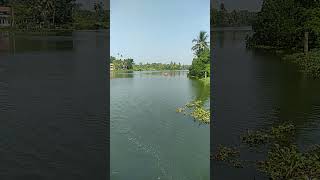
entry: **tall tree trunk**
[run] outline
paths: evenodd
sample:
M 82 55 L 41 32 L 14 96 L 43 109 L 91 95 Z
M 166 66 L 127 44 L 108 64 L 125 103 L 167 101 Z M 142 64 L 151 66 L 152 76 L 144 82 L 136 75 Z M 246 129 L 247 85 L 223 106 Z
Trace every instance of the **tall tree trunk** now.
M 11 19 L 12 17 L 11 23 L 11 27 L 14 27 L 15 20 L 14 15 L 14 9 L 12 5 L 11 7 Z
M 55 29 L 55 8 L 53 11 L 53 25 Z
M 307 54 L 309 50 L 308 43 L 309 45 L 309 32 L 305 32 L 304 35 L 304 53 Z

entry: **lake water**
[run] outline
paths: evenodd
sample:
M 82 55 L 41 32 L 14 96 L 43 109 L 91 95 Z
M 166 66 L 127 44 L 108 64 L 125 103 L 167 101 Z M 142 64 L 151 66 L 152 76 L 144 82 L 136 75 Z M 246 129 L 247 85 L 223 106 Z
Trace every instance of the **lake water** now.
M 247 50 L 245 46 L 245 39 L 246 35 L 252 33 L 249 31 L 228 30 L 224 31 L 215 32 L 213 39 L 216 43 L 214 52 L 215 56 L 214 62 L 215 66 L 214 79 L 214 119 L 211 139 L 213 143 L 213 151 L 215 151 L 219 144 L 230 146 L 237 146 L 240 142 L 239 136 L 247 131 L 247 129 L 256 130 L 262 128 L 270 128 L 280 122 L 291 122 L 297 127 L 295 139 L 300 148 L 305 148 L 312 144 L 320 144 L 320 80 L 316 80 L 309 78 L 298 72 L 297 67 L 282 61 L 280 57 L 272 53 L 259 50 Z M 214 162 L 212 168 L 213 179 L 269 179 L 257 172 L 252 168 L 236 169 L 223 164 L 223 163 Z M 248 160 L 257 159 L 263 159 L 264 155 L 260 155 L 244 152 L 241 157 Z
M 187 72 L 183 71 L 167 71 L 168 75 L 162 72 L 150 71 L 148 72 L 116 73 L 112 73 L 110 85 L 111 91 L 111 122 L 110 126 L 111 134 L 111 180 L 121 180 L 125 179 L 136 180 L 152 179 L 171 180 L 209 180 L 210 170 L 210 162 L 209 158 L 210 144 L 210 130 L 209 125 L 200 124 L 191 117 L 176 112 L 176 108 L 184 106 L 189 101 L 196 99 L 208 100 L 210 95 L 209 88 L 204 86 L 200 81 L 187 79 Z
M 0 33 L 0 133 L 0 152 L 1 156 L 0 171 L 0 179 L 20 180 L 29 179 L 39 180 L 50 179 L 108 179 L 107 171 L 108 165 L 107 156 L 109 152 L 107 145 L 108 140 L 107 113 L 107 105 L 106 100 L 109 95 L 107 87 L 106 59 L 108 55 L 108 32 L 102 31 L 82 31 L 78 32 L 53 34 L 49 35 L 30 33 Z

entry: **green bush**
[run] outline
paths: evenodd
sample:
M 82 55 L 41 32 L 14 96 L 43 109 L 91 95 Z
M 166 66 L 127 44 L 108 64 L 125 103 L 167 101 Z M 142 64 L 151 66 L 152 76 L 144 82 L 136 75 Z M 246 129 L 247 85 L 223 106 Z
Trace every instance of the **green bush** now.
M 284 60 L 290 61 L 298 65 L 299 69 L 303 72 L 312 77 L 316 78 L 320 78 L 320 50 L 315 50 L 311 51 L 305 55 L 304 53 L 297 53 L 289 55 L 284 56 Z

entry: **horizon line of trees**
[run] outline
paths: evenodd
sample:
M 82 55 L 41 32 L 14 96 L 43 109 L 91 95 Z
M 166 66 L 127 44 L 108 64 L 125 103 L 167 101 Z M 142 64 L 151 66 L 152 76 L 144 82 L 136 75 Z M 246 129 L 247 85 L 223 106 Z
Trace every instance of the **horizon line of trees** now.
M 211 22 L 211 26 L 216 27 L 232 27 L 247 26 L 251 26 L 256 18 L 257 16 L 257 12 L 253 12 L 246 10 L 233 10 L 229 12 L 224 6 L 225 5 L 221 4 L 220 9 L 212 8 L 210 10 Z
M 180 63 L 172 62 L 172 61 L 169 63 L 140 63 L 133 66 L 134 70 L 140 71 L 145 70 L 188 70 L 190 66 L 191 65 L 184 65 L 179 62 Z
M 172 61 L 169 63 L 142 63 L 136 64 L 132 58 L 124 58 L 124 59 L 113 57 L 115 56 L 111 56 L 110 59 L 110 63 L 112 63 L 116 71 L 117 70 L 132 70 L 136 71 L 155 70 L 188 70 L 190 66 L 188 65 L 184 65 L 180 63 L 172 62 Z

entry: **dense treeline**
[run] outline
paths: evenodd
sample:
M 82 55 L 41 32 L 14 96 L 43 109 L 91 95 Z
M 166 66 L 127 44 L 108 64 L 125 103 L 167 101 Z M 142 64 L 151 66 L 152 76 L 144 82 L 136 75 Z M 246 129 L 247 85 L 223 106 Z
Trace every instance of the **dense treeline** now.
M 216 27 L 228 27 L 247 26 L 251 26 L 257 15 L 257 13 L 255 12 L 251 12 L 247 10 L 242 10 L 238 11 L 234 10 L 230 12 L 228 12 L 223 6 L 223 8 L 219 10 L 215 9 L 211 9 L 211 26 Z
M 109 27 L 109 12 L 103 9 L 103 4 L 101 3 L 94 4 L 93 11 L 85 10 L 81 8 L 81 4 L 77 4 L 75 0 L 11 0 L 10 2 L 5 0 L 1 0 L 0 4 L 11 7 L 14 13 L 14 17 L 11 17 L 12 23 L 13 28 L 20 29 L 32 30 L 43 29 L 54 29 L 58 28 L 69 29 L 90 29 L 105 28 Z
M 143 64 L 141 63 L 133 66 L 133 69 L 137 71 L 150 70 L 188 70 L 189 66 L 190 65 L 183 65 L 180 63 L 171 62 L 170 64 L 156 63 L 149 63 Z
M 74 22 L 73 25 L 75 29 L 96 29 L 101 28 L 105 29 L 109 28 L 109 20 L 110 22 L 109 15 L 109 11 L 103 9 L 103 5 L 101 2 L 98 4 L 94 4 L 94 11 L 86 10 L 85 10 L 81 8 L 81 4 L 79 4 L 75 7 L 78 7 L 75 9 L 73 18 Z
M 208 39 L 208 34 L 205 32 L 203 31 L 202 30 L 196 40 L 195 38 L 193 41 L 194 45 L 192 48 L 192 49 L 194 52 L 194 58 L 192 62 L 192 64 L 189 69 L 189 76 L 197 78 L 201 78 L 210 77 L 210 49 Z
M 302 0 L 264 0 L 261 11 L 253 25 L 254 35 L 247 39 L 247 47 L 252 48 L 277 49 L 277 50 L 281 49 L 287 51 L 289 50 L 294 52 L 294 54 L 287 54 L 284 58 L 298 65 L 302 72 L 317 78 L 320 78 L 320 22 L 320 0 L 314 0 L 304 1 Z
M 159 70 L 186 70 L 190 67 L 187 65 L 183 65 L 180 63 L 172 62 L 168 64 L 158 63 L 148 63 L 142 64 L 144 63 L 135 64 L 134 60 L 130 58 L 124 59 L 118 59 L 112 56 L 111 55 L 110 62 L 112 63 L 115 70 L 132 70 L 136 71 Z
M 304 46 L 304 37 L 306 32 L 310 33 L 309 34 L 309 47 L 313 48 L 319 46 L 320 20 L 320 4 L 319 0 L 311 0 L 307 1 L 299 0 L 264 0 L 262 7 L 261 12 L 259 12 L 256 20 L 253 25 L 254 35 L 248 39 L 248 43 L 249 47 L 262 46 L 267 46 L 276 48 L 291 49 L 291 48 L 300 49 Z
M 118 59 L 112 56 L 110 58 L 110 63 L 112 63 L 115 70 L 132 70 L 134 65 L 134 60 L 130 58 L 124 59 Z

